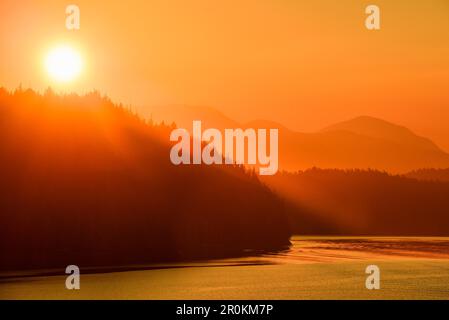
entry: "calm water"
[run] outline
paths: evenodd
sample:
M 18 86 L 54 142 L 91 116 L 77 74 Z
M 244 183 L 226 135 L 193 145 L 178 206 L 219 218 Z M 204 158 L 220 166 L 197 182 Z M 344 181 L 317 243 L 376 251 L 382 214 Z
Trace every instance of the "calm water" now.
M 137 267 L 145 270 L 86 274 L 86 270 L 81 270 L 81 290 L 65 290 L 65 276 L 10 277 L 0 281 L 0 298 L 5 299 L 27 298 L 32 299 L 208 299 L 387 299 L 449 299 L 449 238 L 361 237 L 292 237 L 292 248 L 285 252 L 262 256 L 179 264 L 142 266 Z M 381 271 L 381 290 L 366 290 L 365 285 L 366 276 L 365 267 L 371 264 L 377 264 Z

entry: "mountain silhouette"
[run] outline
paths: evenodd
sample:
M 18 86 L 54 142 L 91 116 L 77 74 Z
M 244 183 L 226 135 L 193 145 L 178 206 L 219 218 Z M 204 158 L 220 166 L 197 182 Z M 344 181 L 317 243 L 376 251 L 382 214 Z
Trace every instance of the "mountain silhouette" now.
M 31 90 L 10 92 L 0 89 L 0 173 L 3 182 L 0 186 L 0 269 L 7 270 L 62 267 L 74 263 L 80 266 L 110 266 L 235 256 L 250 252 L 281 250 L 288 246 L 291 234 L 388 235 L 449 235 L 449 183 L 440 181 L 421 181 L 447 174 L 446 170 L 419 170 L 409 173 L 412 178 L 370 170 L 315 169 L 260 177 L 241 166 L 174 166 L 169 159 L 169 135 L 174 126 L 143 120 L 135 114 L 95 92 L 82 96 L 74 94 L 58 96 L 49 89 L 43 96 Z M 409 167 L 413 165 L 431 164 L 431 156 L 444 158 L 446 154 L 428 141 L 416 136 L 408 130 L 377 119 L 364 117 L 330 127 L 316 133 L 298 133 L 272 121 L 253 121 L 243 126 L 280 129 L 280 158 L 289 169 L 317 164 L 333 166 L 340 161 L 340 165 L 383 165 L 389 168 Z M 197 108 L 197 115 L 208 112 L 210 124 L 219 121 L 221 125 L 235 127 L 235 122 L 208 108 Z M 367 128 L 359 127 L 368 121 Z
M 175 166 L 170 161 L 170 126 L 145 122 L 128 110 L 95 92 L 81 97 L 75 94 L 59 96 L 49 90 L 43 95 L 27 90 L 18 90 L 12 94 L 0 88 L 0 174 L 2 181 L 0 188 L 0 269 L 54 268 L 75 264 L 82 266 L 109 266 L 189 259 L 236 256 L 252 250 L 279 250 L 289 245 L 290 231 L 284 212 L 284 204 L 275 194 L 259 181 L 256 175 L 239 166 Z
M 201 120 L 203 128 L 216 128 L 222 130 L 226 128 L 234 128 L 239 126 L 239 124 L 219 111 L 213 108 L 205 106 L 170 105 L 166 106 L 158 106 L 147 109 L 138 110 L 140 114 L 147 119 L 151 119 L 156 122 L 162 122 L 169 123 L 176 122 L 177 127 L 184 128 L 190 131 L 192 126 L 192 121 L 197 120 Z
M 199 107 L 180 106 L 175 107 L 158 108 L 158 115 L 161 119 L 165 117 L 179 126 L 191 131 L 191 124 L 193 120 L 204 120 L 203 127 L 220 129 L 229 128 L 279 128 L 279 169 L 293 172 L 313 167 L 347 169 L 355 168 L 384 170 L 393 173 L 403 173 L 422 168 L 449 168 L 449 155 L 428 139 L 417 135 L 407 128 L 373 117 L 363 116 L 329 126 L 317 132 L 305 133 L 291 130 L 279 123 L 265 120 L 257 120 L 246 123 L 238 123 L 211 107 Z
M 361 116 L 356 118 L 329 126 L 320 131 L 324 132 L 347 131 L 357 134 L 375 138 L 382 139 L 400 144 L 401 145 L 408 145 L 415 148 L 424 150 L 426 149 L 437 152 L 444 152 L 439 148 L 429 139 L 415 135 L 412 131 L 405 127 L 393 124 L 389 122 L 376 118 L 368 116 Z
M 328 127 L 316 133 L 301 133 L 283 129 L 279 132 L 280 140 L 280 167 L 288 171 L 302 170 L 313 167 L 347 169 L 355 168 L 384 170 L 393 173 L 403 173 L 420 168 L 449 168 L 449 155 L 439 148 L 428 139 L 417 136 L 407 129 L 382 120 L 369 117 L 360 117 L 355 119 Z
M 273 176 L 262 176 L 262 180 L 287 201 L 288 205 L 288 216 L 293 233 L 314 235 L 321 234 L 350 235 L 421 236 L 449 236 L 449 182 L 419 180 L 372 170 L 344 170 L 311 168 L 307 170 L 293 173 L 284 172 Z

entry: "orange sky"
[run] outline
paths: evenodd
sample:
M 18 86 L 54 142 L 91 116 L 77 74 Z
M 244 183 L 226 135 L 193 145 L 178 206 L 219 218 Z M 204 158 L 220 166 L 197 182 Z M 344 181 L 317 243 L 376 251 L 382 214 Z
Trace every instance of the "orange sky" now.
M 119 101 L 142 108 L 152 105 L 184 104 L 213 106 L 239 121 L 263 118 L 282 122 L 291 128 L 303 131 L 317 130 L 329 124 L 360 115 L 371 115 L 407 126 L 419 134 L 428 136 L 449 152 L 449 4 L 448 0 L 342 1 L 321 0 L 311 1 L 287 0 L 229 0 L 87 1 L 83 0 L 69 1 L 49 0 L 31 1 L 1 0 L 0 8 L 0 85 L 11 89 L 20 85 L 40 89 L 51 85 L 56 88 L 81 92 L 95 88 Z M 81 50 L 86 65 L 83 75 L 78 80 L 63 87 L 50 81 L 42 65 L 46 52 L 60 43 L 68 43 Z M 369 31 L 364 28 L 364 8 L 370 3 L 381 7 L 381 31 Z M 65 30 L 65 6 L 74 3 L 80 6 L 81 12 L 81 31 Z

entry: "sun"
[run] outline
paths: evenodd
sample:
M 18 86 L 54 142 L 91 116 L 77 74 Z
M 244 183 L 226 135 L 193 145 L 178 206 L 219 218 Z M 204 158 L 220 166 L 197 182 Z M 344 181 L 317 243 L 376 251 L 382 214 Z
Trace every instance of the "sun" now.
M 51 77 L 55 80 L 59 82 L 66 82 L 71 81 L 78 77 L 82 70 L 83 65 L 81 55 L 75 50 L 69 46 L 62 45 L 52 49 L 47 55 L 45 60 L 45 64 L 46 70 Z

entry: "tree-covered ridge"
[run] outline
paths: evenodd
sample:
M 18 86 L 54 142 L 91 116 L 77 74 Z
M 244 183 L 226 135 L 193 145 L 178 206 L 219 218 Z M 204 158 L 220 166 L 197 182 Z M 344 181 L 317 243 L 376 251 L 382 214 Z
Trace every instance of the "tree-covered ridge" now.
M 0 89 L 0 174 L 2 181 L 0 188 L 0 265 L 2 269 L 20 269 L 64 266 L 68 264 L 89 265 L 111 265 L 136 264 L 159 261 L 227 256 L 241 254 L 245 249 L 262 250 L 280 249 L 289 244 L 290 231 L 284 213 L 284 205 L 275 194 L 262 184 L 254 174 L 239 166 L 174 166 L 169 159 L 169 134 L 172 127 L 162 124 L 147 123 L 127 109 L 94 92 L 86 95 L 57 95 L 50 90 L 43 94 L 28 90 L 17 90 L 12 93 Z
M 373 235 L 404 236 L 408 235 L 431 236 L 449 236 L 449 183 L 438 181 L 421 181 L 416 179 L 374 170 L 345 170 L 312 168 L 308 170 L 291 173 L 285 172 L 272 177 L 264 177 L 263 180 L 276 192 L 289 202 L 288 214 L 293 232 L 298 234 Z

